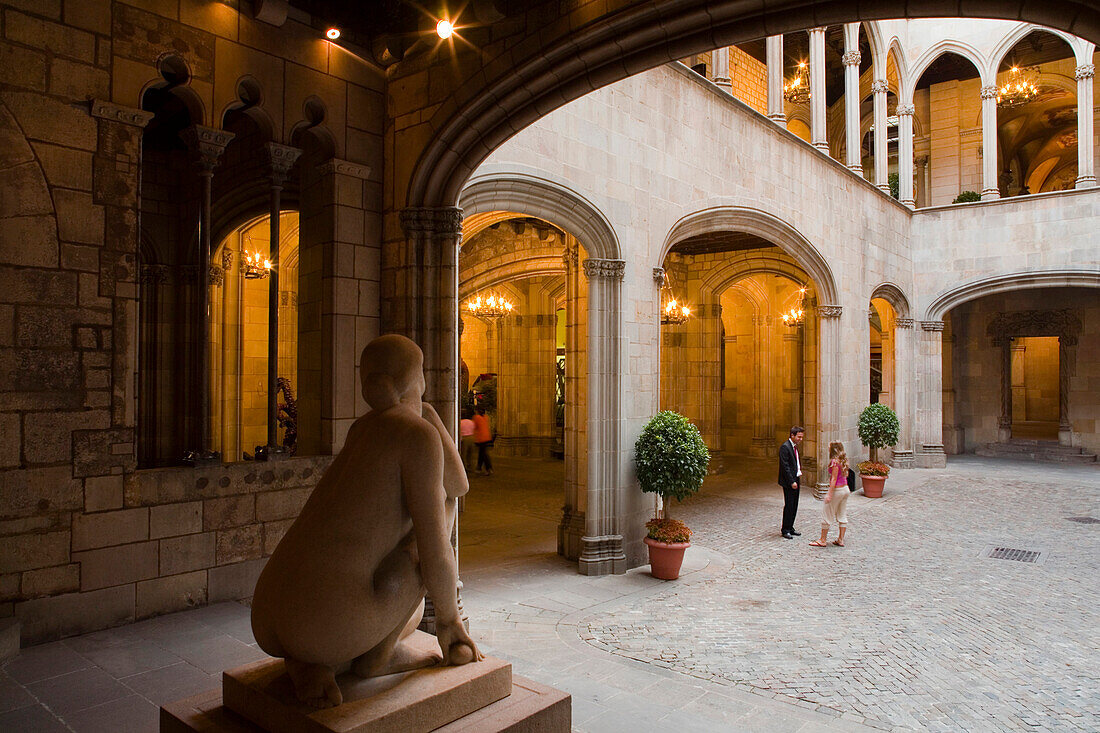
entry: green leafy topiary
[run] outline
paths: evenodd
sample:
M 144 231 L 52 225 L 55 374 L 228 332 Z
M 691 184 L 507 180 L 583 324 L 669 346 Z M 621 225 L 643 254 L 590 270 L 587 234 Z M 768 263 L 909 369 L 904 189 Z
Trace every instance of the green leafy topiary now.
M 876 456 L 876 452 L 879 448 L 896 445 L 898 439 L 900 426 L 897 416 L 892 409 L 882 403 L 874 403 L 866 407 L 859 416 L 858 425 L 858 432 L 861 443 L 872 449 L 872 457 Z
M 968 190 L 960 193 L 951 203 L 964 203 L 981 201 L 981 195 L 974 191 Z
M 635 445 L 635 457 L 636 471 L 643 491 L 660 495 L 665 501 L 667 514 L 668 500 L 673 498 L 679 501 L 697 492 L 706 478 L 710 454 L 697 428 L 683 416 L 673 411 L 662 411 L 652 418 L 645 426 Z
M 888 185 L 890 190 L 890 194 L 895 200 L 899 199 L 900 193 L 900 179 L 899 174 L 893 173 L 888 175 Z

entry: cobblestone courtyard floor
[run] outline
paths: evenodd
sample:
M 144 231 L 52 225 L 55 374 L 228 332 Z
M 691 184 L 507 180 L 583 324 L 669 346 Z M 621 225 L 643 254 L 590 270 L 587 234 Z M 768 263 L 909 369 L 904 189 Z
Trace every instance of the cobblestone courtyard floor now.
M 492 478 L 475 477 L 460 524 L 460 565 L 471 632 L 485 652 L 512 661 L 515 672 L 571 693 L 574 730 L 586 733 L 725 731 L 823 733 L 890 731 L 1100 731 L 1100 524 L 1069 521 L 1081 517 L 1100 518 L 1100 469 L 963 457 L 942 471 L 894 471 L 883 499 L 850 496 L 848 547 L 811 548 L 806 544 L 818 530 L 821 505 L 804 492 L 796 525 L 804 536 L 788 542 L 778 536 L 782 500 L 771 461 L 734 458 L 727 473 L 709 478 L 700 495 L 673 512 L 697 531 L 679 582 L 657 581 L 643 567 L 619 576 L 588 578 L 555 554 L 562 485 L 562 462 L 499 458 Z M 219 686 L 220 671 L 263 657 L 251 635 L 246 605 L 224 603 L 27 649 L 0 669 L 0 731 L 156 731 L 158 705 Z M 1036 563 L 984 558 L 991 546 L 1042 552 Z

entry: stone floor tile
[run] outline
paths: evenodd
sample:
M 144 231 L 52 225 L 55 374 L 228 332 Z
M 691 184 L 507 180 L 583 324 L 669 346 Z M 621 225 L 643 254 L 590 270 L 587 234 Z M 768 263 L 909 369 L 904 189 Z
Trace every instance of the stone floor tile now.
M 102 670 L 94 667 L 90 667 L 36 682 L 27 686 L 29 692 L 43 705 L 60 716 L 79 711 L 129 695 L 129 690 L 114 678 Z
M 64 716 L 64 721 L 77 733 L 116 733 L 123 731 L 137 733 L 157 731 L 159 726 L 159 707 L 139 695 L 132 694 L 113 701 Z
M 149 641 L 142 639 L 127 643 L 86 651 L 82 655 L 107 672 L 117 678 L 126 677 L 175 664 L 183 660 L 178 656 L 159 645 Z
M 214 674 L 267 657 L 264 653 L 255 647 L 246 644 L 224 634 L 197 639 L 188 639 L 182 642 L 167 640 L 164 644 L 183 660 L 209 674 Z
M 70 729 L 46 709 L 38 704 L 6 712 L 0 714 L 0 731 L 11 731 L 15 733 L 71 733 Z
M 14 681 L 5 673 L 0 670 L 0 713 L 17 709 L 35 703 L 34 697 L 28 692 L 24 686 Z
M 219 683 L 208 674 L 186 662 L 181 662 L 171 666 L 123 678 L 119 680 L 130 689 L 157 705 L 162 705 L 218 687 Z
M 91 662 L 61 642 L 53 642 L 21 650 L 19 654 L 4 665 L 3 669 L 13 680 L 24 685 L 44 679 L 64 674 L 91 666 Z

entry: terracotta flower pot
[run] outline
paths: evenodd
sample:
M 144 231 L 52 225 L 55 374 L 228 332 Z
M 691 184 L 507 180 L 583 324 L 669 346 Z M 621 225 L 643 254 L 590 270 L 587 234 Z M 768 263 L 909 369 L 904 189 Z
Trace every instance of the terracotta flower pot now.
M 683 559 L 684 553 L 691 543 L 662 543 L 647 537 L 643 539 L 649 548 L 649 554 L 652 576 L 659 579 L 672 580 L 678 578 Z
M 872 498 L 880 498 L 883 493 L 883 488 L 886 476 L 870 476 L 861 474 L 860 476 L 865 496 Z

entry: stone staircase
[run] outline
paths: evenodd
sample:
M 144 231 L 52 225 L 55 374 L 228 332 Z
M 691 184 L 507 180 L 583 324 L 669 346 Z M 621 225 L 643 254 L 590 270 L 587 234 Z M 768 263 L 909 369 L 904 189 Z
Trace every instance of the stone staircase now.
M 1097 455 L 1084 452 L 1084 448 L 1061 445 L 1057 441 L 1024 439 L 1013 439 L 1004 443 L 989 443 L 977 449 L 974 454 L 981 456 L 1026 459 L 1044 461 L 1075 463 L 1096 463 Z

